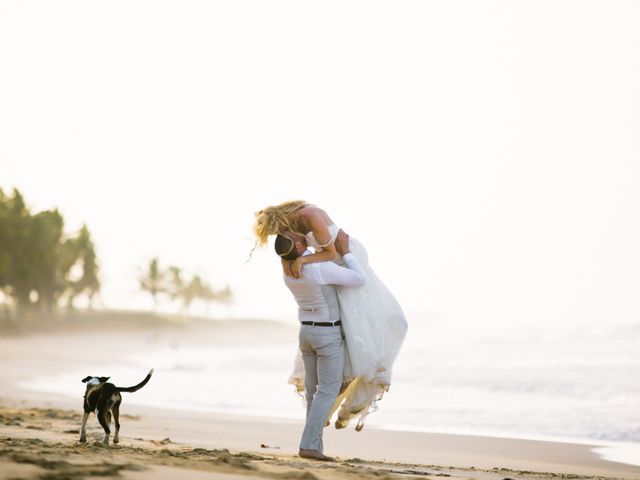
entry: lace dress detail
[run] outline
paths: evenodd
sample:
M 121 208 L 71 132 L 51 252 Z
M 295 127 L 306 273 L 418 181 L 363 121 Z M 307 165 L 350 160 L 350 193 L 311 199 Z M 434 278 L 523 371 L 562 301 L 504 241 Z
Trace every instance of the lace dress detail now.
M 358 258 L 368 281 L 364 286 L 356 288 L 337 287 L 343 331 L 345 335 L 346 350 L 344 383 L 350 383 L 349 387 L 337 400 L 329 416 L 329 421 L 337 408 L 340 407 L 336 427 L 344 428 L 352 418 L 358 417 L 357 430 L 361 430 L 366 416 L 377 409 L 376 403 L 390 387 L 393 364 L 405 337 L 408 325 L 400 305 L 392 294 L 377 276 L 368 263 L 368 255 L 363 245 L 350 236 L 350 252 Z M 304 393 L 304 368 L 298 351 L 293 372 L 288 382 L 294 384 L 298 393 Z M 316 249 L 321 249 L 311 231 L 306 236 L 308 244 Z M 329 228 L 333 243 L 340 228 L 333 224 Z M 342 264 L 341 258 L 336 262 Z

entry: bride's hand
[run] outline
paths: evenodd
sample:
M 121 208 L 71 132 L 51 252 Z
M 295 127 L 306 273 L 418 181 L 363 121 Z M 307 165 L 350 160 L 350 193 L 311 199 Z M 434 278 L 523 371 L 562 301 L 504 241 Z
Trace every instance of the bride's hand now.
M 285 275 L 289 277 L 293 277 L 292 268 L 293 262 L 288 260 L 282 259 L 282 265 Z
M 302 256 L 301 256 L 291 263 L 291 272 L 293 277 L 296 278 L 302 278 L 301 271 L 303 264 Z

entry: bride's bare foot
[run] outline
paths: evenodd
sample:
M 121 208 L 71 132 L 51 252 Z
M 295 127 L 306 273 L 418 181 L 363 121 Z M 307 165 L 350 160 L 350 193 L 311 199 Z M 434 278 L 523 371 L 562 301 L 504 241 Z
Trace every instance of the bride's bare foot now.
M 324 461 L 335 461 L 335 459 L 331 457 L 325 456 L 323 453 L 316 450 L 300 449 L 299 452 L 299 456 L 305 458 L 314 459 Z

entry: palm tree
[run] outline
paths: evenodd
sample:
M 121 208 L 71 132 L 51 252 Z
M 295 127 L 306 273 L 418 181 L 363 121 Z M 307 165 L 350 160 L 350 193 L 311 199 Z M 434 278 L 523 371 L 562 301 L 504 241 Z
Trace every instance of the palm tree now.
M 100 287 L 100 282 L 98 276 L 98 271 L 97 258 L 93 244 L 92 242 L 87 250 L 86 249 L 83 265 L 83 276 L 80 283 L 82 290 L 88 295 L 89 303 L 89 307 L 93 308 L 93 299 L 96 294 L 99 293 Z
M 63 218 L 59 211 L 57 209 L 40 212 L 31 217 L 31 225 L 29 230 L 27 247 L 30 253 L 27 265 L 29 272 L 31 290 L 37 292 L 37 303 L 43 308 L 50 310 L 56 305 L 59 297 L 64 290 L 63 274 L 60 270 L 61 244 L 64 223 Z
M 228 304 L 232 303 L 233 299 L 233 293 L 231 289 L 230 285 L 227 284 L 226 287 L 215 293 L 215 300 L 228 305 Z
M 229 285 L 227 285 L 222 289 L 217 291 L 215 290 L 207 284 L 203 284 L 199 298 L 205 302 L 206 306 L 206 312 L 208 317 L 210 308 L 212 302 L 216 301 L 225 304 L 229 305 L 232 301 L 233 296 L 232 291 Z
M 2 206 L 0 220 L 0 244 L 2 255 L 4 288 L 20 307 L 31 304 L 30 296 L 33 289 L 31 266 L 32 266 L 32 257 L 30 247 L 29 237 L 31 226 L 31 215 L 19 191 L 14 188 L 12 196 L 1 194 Z
M 2 293 L 2 300 L 5 308 L 5 312 L 8 316 L 9 312 L 8 301 L 10 284 L 9 283 L 9 269 L 10 257 L 8 236 L 8 219 L 9 213 L 8 198 L 0 187 L 0 293 Z
M 93 302 L 93 298 L 98 292 L 100 288 L 100 282 L 98 276 L 98 268 L 94 244 L 86 224 L 85 223 L 75 238 L 68 238 L 63 245 L 63 252 L 61 264 L 64 277 L 65 287 L 68 297 L 67 306 L 73 308 L 74 299 L 79 295 L 86 294 L 89 300 L 89 306 L 92 307 Z M 81 269 L 81 274 L 75 279 L 71 277 L 76 269 Z
M 204 284 L 200 276 L 194 275 L 186 286 L 182 290 L 181 296 L 183 303 L 183 310 L 189 311 L 191 305 L 194 299 L 201 298 L 204 288 Z
M 157 307 L 157 300 L 158 294 L 165 291 L 164 284 L 164 272 L 160 270 L 158 258 L 154 257 L 150 262 L 147 271 L 142 274 L 139 278 L 139 281 L 141 289 L 148 292 L 152 297 L 154 304 L 154 308 Z
M 168 269 L 168 273 L 169 277 L 168 282 L 168 291 L 171 301 L 173 301 L 180 297 L 184 288 L 184 281 L 182 277 L 182 269 L 176 266 L 170 266 Z
M 57 209 L 42 211 L 32 215 L 19 191 L 15 188 L 11 196 L 7 195 L 0 189 L 0 287 L 5 299 L 11 298 L 20 309 L 36 303 L 41 307 L 51 310 L 58 304 L 60 298 L 70 291 L 72 297 L 80 293 L 87 293 L 90 298 L 99 290 L 98 270 L 95 252 L 88 228 L 84 225 L 76 238 L 65 238 L 63 217 Z M 69 277 L 73 267 L 80 262 L 83 272 L 78 281 L 72 282 Z

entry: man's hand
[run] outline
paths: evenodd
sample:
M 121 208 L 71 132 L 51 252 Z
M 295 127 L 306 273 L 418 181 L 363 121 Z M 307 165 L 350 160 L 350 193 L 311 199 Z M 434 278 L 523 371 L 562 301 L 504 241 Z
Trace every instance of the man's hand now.
M 336 238 L 335 242 L 335 246 L 338 253 L 342 256 L 349 252 L 349 236 L 342 230 L 340 230 Z

